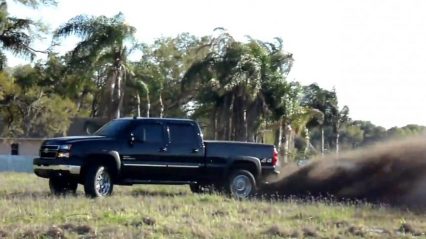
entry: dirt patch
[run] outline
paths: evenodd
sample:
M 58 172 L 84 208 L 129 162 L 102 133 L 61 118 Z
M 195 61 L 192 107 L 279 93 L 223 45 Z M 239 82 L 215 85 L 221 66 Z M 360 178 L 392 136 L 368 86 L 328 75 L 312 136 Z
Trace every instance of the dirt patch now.
M 283 174 L 279 180 L 265 187 L 264 191 L 270 194 L 306 196 L 306 195 L 319 196 L 331 195 L 337 199 L 358 199 L 414 207 L 426 207 L 426 137 L 412 138 L 404 140 L 385 143 L 376 146 L 342 154 L 338 157 L 332 156 L 322 159 L 318 159 L 303 167 L 296 169 L 292 166 L 289 170 L 282 168 Z
M 51 226 L 44 234 L 45 237 L 55 239 L 61 239 L 65 238 L 64 231 L 60 227 L 53 225 L 55 226 Z
M 40 230 L 34 229 L 29 229 L 19 235 L 19 238 L 26 239 L 34 239 L 39 238 L 43 236 L 44 236 L 42 232 Z
M 8 237 L 9 234 L 5 231 L 0 229 L 0 238 L 4 238 Z
M 91 226 L 87 225 L 76 225 L 68 223 L 69 224 L 64 224 L 60 226 L 59 227 L 64 230 L 71 232 L 76 233 L 80 235 L 85 235 L 89 234 L 94 235 L 95 233 L 95 231 Z
M 144 217 L 142 220 L 143 223 L 147 225 L 152 226 L 156 224 L 156 220 L 154 218 L 150 217 Z
M 354 236 L 361 237 L 365 237 L 366 233 L 365 229 L 363 227 L 357 226 L 351 226 L 347 229 L 347 233 Z
M 228 216 L 229 214 L 229 212 L 221 210 L 217 210 L 213 212 L 212 211 L 212 216 L 215 217 L 221 217 Z
M 404 234 L 410 234 L 416 236 L 421 236 L 425 234 L 423 233 L 419 230 L 413 225 L 409 223 L 404 223 L 398 228 L 398 232 Z
M 289 231 L 277 225 L 272 225 L 271 227 L 266 230 L 261 234 L 264 234 L 272 237 L 276 236 L 275 237 L 293 238 L 297 238 L 300 236 L 298 231 Z

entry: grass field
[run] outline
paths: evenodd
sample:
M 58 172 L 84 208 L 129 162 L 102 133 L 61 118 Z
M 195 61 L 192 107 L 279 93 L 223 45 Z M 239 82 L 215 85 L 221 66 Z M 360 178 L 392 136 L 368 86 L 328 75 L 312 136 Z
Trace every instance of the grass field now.
M 193 195 L 187 186 L 149 186 L 115 187 L 113 196 L 105 199 L 91 199 L 84 197 L 81 185 L 76 196 L 59 197 L 49 196 L 47 181 L 31 174 L 17 173 L 0 173 L 0 238 L 176 238 L 345 238 L 402 238 L 425 237 L 426 227 L 426 216 L 422 213 L 365 203 L 345 202 L 336 202 L 318 199 L 312 200 L 290 199 L 283 200 L 257 199 L 246 201 L 236 201 L 221 195 Z

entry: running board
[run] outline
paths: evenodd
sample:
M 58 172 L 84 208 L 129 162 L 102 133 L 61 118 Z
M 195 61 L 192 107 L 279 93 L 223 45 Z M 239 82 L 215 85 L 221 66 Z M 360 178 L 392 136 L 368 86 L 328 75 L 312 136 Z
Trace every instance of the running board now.
M 127 179 L 117 183 L 120 184 L 130 185 L 133 184 L 163 184 L 174 185 L 193 184 L 198 183 L 195 181 L 171 181 L 153 180 L 139 180 L 131 179 Z

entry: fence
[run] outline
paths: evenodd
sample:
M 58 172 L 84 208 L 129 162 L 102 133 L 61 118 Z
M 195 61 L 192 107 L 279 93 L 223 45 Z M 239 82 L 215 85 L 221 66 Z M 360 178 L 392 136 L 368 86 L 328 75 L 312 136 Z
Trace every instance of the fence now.
M 33 172 L 33 168 L 32 164 L 34 156 L 30 156 L 10 155 L 0 155 L 0 172 L 12 171 L 13 172 L 26 172 L 30 173 Z

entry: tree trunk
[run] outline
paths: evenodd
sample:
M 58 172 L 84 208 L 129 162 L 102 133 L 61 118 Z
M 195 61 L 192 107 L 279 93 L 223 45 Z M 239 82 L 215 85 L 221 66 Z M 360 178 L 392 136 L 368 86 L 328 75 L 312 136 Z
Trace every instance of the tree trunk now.
M 282 118 L 279 121 L 278 133 L 277 138 L 277 147 L 279 151 L 280 156 L 284 156 L 283 155 L 284 152 L 280 149 L 282 149 L 283 135 Z
M 115 114 L 115 118 L 120 118 L 120 114 L 122 102 L 122 83 L 122 77 L 120 73 L 118 71 L 117 76 L 117 81 L 116 92 L 117 90 L 116 99 L 117 103 L 116 105 Z
M 150 116 L 150 109 L 151 105 L 150 104 L 150 99 L 149 94 L 150 93 L 146 92 L 147 107 L 146 117 L 149 118 Z
M 160 118 L 163 118 L 164 111 L 164 107 L 162 97 L 161 91 L 159 97 L 160 109 Z
M 320 126 L 321 132 L 321 155 L 323 158 L 324 154 L 324 130 L 323 125 Z
M 224 127 L 224 136 L 223 140 L 232 140 L 233 126 L 233 119 L 234 115 L 233 110 L 234 99 L 234 95 L 230 94 L 232 95 L 227 95 L 224 100 L 224 111 L 223 118 L 222 118 L 224 122 L 223 121 Z
M 248 136 L 248 129 L 247 114 L 247 110 L 245 107 L 243 111 L 244 128 L 244 137 L 246 142 L 249 141 Z
M 212 115 L 210 124 L 211 124 L 212 129 L 212 133 L 211 135 L 214 140 L 218 139 L 217 138 L 217 110 L 218 109 L 214 108 L 212 110 Z
M 285 133 L 284 150 L 284 163 L 287 163 L 289 161 L 289 157 L 290 145 L 292 129 L 291 126 L 286 124 L 285 127 Z
M 309 152 L 310 140 L 309 130 L 307 129 L 305 129 L 305 143 L 306 145 L 304 151 L 304 159 L 306 159 L 306 155 L 307 156 Z
M 336 133 L 336 155 L 338 158 L 339 154 L 339 141 L 340 135 L 338 131 Z
M 85 88 L 80 95 L 79 98 L 77 105 L 77 112 L 80 112 L 81 110 L 84 99 L 88 93 L 88 92 Z
M 232 121 L 232 139 L 238 141 L 245 141 L 247 140 L 246 129 L 247 122 L 246 117 L 246 113 L 244 107 L 244 102 L 243 97 L 239 96 L 235 96 L 234 99 L 232 109 L 232 116 L 233 114 Z
M 140 117 L 141 116 L 141 112 L 140 109 L 141 105 L 140 94 L 138 93 L 136 94 L 137 104 L 137 117 Z

